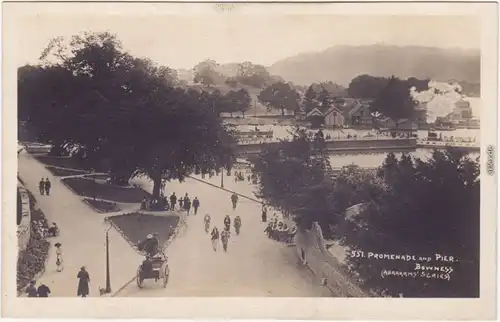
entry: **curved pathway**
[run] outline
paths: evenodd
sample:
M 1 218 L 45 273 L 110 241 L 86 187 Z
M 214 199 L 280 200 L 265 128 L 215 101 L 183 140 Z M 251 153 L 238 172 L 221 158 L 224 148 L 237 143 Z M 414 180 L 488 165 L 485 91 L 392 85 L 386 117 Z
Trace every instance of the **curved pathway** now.
M 90 291 L 90 296 L 99 296 L 98 287 L 105 287 L 105 231 L 110 225 L 104 222 L 105 214 L 99 214 L 94 212 L 82 202 L 80 197 L 71 192 L 59 179 L 51 174 L 43 165 L 23 150 L 19 155 L 18 159 L 19 173 L 27 189 L 31 191 L 37 200 L 37 205 L 44 213 L 48 222 L 56 222 L 60 228 L 60 236 L 53 238 L 49 238 L 51 245 L 45 271 L 37 281 L 37 285 L 44 283 L 51 288 L 51 297 L 75 297 L 78 283 L 76 276 L 81 266 L 86 266 L 91 278 Z M 142 257 L 136 253 L 115 229 L 111 229 L 109 233 L 110 245 L 110 261 L 112 290 L 116 290 L 134 275 Z M 57 242 L 62 242 L 64 265 L 64 272 L 56 272 L 56 258 L 53 244 Z M 38 183 L 41 177 L 49 178 L 52 184 L 51 196 L 41 196 L 38 192 Z
M 187 217 L 188 228 L 174 240 L 167 250 L 171 272 L 169 283 L 165 288 L 151 280 L 146 281 L 144 288 L 139 289 L 134 281 L 125 287 L 117 296 L 122 297 L 212 296 L 237 296 L 322 297 L 331 295 L 307 269 L 299 265 L 295 253 L 295 249 L 268 239 L 264 234 L 265 224 L 260 222 L 260 205 L 252 201 L 240 197 L 237 209 L 233 212 L 229 193 L 206 184 L 188 178 L 184 183 L 173 182 L 166 184 L 167 196 L 175 191 L 177 196 L 183 196 L 187 191 L 192 200 L 197 195 L 201 203 L 198 215 L 191 215 Z M 242 228 L 240 236 L 236 236 L 233 227 L 227 253 L 221 252 L 221 246 L 216 253 L 211 248 L 210 236 L 204 230 L 203 217 L 205 212 L 209 212 L 212 218 L 212 224 L 222 229 L 224 216 L 229 213 L 233 219 L 237 213 L 242 219 Z M 151 185 L 145 181 L 141 180 L 141 185 Z M 213 177 L 214 183 L 221 180 Z M 233 185 L 228 182 L 228 189 Z M 233 176 L 227 179 L 234 180 Z

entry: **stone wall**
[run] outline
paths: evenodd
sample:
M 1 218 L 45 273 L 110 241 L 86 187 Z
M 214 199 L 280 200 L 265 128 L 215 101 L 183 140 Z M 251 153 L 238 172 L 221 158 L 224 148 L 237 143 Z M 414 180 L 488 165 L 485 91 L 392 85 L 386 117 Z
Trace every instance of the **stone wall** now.
M 27 246 L 30 239 L 31 231 L 31 212 L 30 205 L 29 196 L 25 188 L 19 183 L 17 187 L 20 195 L 21 201 L 21 210 L 22 216 L 21 221 L 17 228 L 18 246 L 18 251 L 21 251 L 25 250 Z
M 325 286 L 329 288 L 332 293 L 336 296 L 343 297 L 368 297 L 369 295 L 362 291 L 355 281 L 352 280 L 346 270 L 340 263 L 326 248 L 321 229 L 317 223 L 314 223 L 311 230 L 302 231 L 298 230 L 295 237 L 295 241 L 297 249 L 297 255 L 310 269 L 315 275 L 323 281 Z
M 350 151 L 357 152 L 384 151 L 399 150 L 415 150 L 417 147 L 417 139 L 399 138 L 380 138 L 348 139 L 337 139 L 326 142 L 326 149 L 331 152 L 346 152 Z M 259 153 L 264 146 L 270 146 L 280 144 L 277 142 L 271 142 L 267 143 L 243 144 L 238 145 L 236 149 L 238 154 L 243 155 L 254 154 Z

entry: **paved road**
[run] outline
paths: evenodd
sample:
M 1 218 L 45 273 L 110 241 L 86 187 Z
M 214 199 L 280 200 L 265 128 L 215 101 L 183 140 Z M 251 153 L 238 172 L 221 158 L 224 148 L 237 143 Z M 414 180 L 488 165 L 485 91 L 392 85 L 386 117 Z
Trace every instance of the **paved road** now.
M 105 230 L 110 226 L 104 222 L 105 215 L 95 213 L 81 201 L 79 197 L 74 194 L 61 183 L 58 177 L 54 177 L 42 164 L 24 151 L 19 154 L 19 173 L 25 183 L 25 187 L 33 193 L 38 202 L 38 206 L 43 210 L 49 223 L 53 221 L 57 223 L 60 228 L 61 232 L 59 237 L 49 239 L 51 243 L 45 272 L 37 282 L 37 286 L 42 282 L 51 288 L 51 297 L 76 297 L 78 281 L 76 276 L 81 266 L 85 265 L 91 277 L 90 296 L 99 296 L 98 287 L 105 287 Z M 112 289 L 124 284 L 135 274 L 137 267 L 141 261 L 141 256 L 135 252 L 116 230 L 111 229 L 109 233 L 111 256 L 110 260 Z M 64 265 L 64 272 L 56 272 L 56 257 L 54 247 L 55 242 L 62 242 Z M 41 177 L 48 177 L 52 183 L 51 196 L 41 196 L 38 192 L 38 183 Z
M 260 204 L 241 198 L 236 210 L 232 210 L 230 196 L 227 192 L 188 178 L 185 183 L 172 182 L 166 185 L 167 195 L 174 191 L 179 196 L 188 192 L 192 200 L 197 195 L 201 202 L 200 213 L 196 216 L 192 215 L 187 218 L 189 228 L 175 240 L 167 250 L 171 271 L 169 283 L 166 288 L 147 280 L 144 288 L 139 290 L 135 282 L 127 286 L 118 296 L 127 297 L 209 296 L 246 296 L 305 297 L 331 296 L 327 289 L 323 288 L 307 269 L 298 266 L 294 248 L 270 240 L 263 235 L 265 224 L 260 222 Z M 227 253 L 220 251 L 214 252 L 211 247 L 210 236 L 204 232 L 203 216 L 205 212 L 209 212 L 213 222 L 220 230 L 223 226 L 223 219 L 226 214 L 231 214 L 232 219 L 237 213 L 242 219 L 242 228 L 240 236 L 236 236 L 233 227 Z M 229 188 L 235 184 L 228 182 L 226 186 Z M 213 183 L 221 179 L 213 178 Z

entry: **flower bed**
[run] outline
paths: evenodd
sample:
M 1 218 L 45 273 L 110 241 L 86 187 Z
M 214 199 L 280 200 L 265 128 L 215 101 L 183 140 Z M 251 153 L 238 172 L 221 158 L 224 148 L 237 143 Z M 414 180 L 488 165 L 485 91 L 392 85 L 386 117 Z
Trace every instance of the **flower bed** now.
M 151 215 L 135 212 L 132 213 L 108 217 L 107 220 L 111 221 L 113 225 L 117 228 L 126 240 L 134 247 L 149 234 L 157 232 L 160 245 L 164 245 L 172 235 L 177 226 L 179 221 L 179 217 L 175 215 L 169 216 L 159 216 Z
M 45 264 L 48 254 L 50 243 L 38 233 L 36 229 L 32 229 L 31 236 L 26 249 L 18 253 L 17 272 L 17 289 L 20 293 L 28 283 L 36 277 L 39 273 L 43 272 L 45 268 Z M 31 212 L 31 217 L 32 221 L 41 221 L 46 224 L 45 216 L 43 212 L 35 207 L 32 207 Z M 35 201 L 31 193 L 29 193 L 31 202 L 34 206 Z
M 102 200 L 96 200 L 88 198 L 84 198 L 84 202 L 90 205 L 93 210 L 99 213 L 103 213 L 116 212 L 121 210 L 121 209 L 115 202 L 111 202 Z
M 51 166 L 47 166 L 46 168 L 55 176 L 63 177 L 68 176 L 70 176 L 77 175 L 85 174 L 88 173 L 82 170 L 76 170 L 63 168 L 59 168 Z
M 94 182 L 94 180 L 83 178 L 64 178 L 60 180 L 64 183 L 77 194 L 84 197 L 103 199 L 116 202 L 129 203 L 139 203 L 145 198 L 151 198 L 151 194 L 150 194 L 144 190 L 137 187 L 122 187 Z

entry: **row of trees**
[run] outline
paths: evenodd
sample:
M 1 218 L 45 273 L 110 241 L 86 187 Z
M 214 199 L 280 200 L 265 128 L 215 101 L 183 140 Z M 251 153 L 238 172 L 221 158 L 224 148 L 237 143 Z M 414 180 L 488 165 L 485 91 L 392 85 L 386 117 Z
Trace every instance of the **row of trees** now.
M 200 83 L 208 88 L 215 86 L 225 85 L 235 89 L 244 85 L 250 86 L 261 90 L 258 100 L 269 109 L 279 109 L 284 116 L 285 110 L 296 113 L 300 112 L 303 105 L 306 113 L 317 107 L 326 110 L 336 99 L 350 97 L 350 98 L 365 99 L 372 101 L 370 107 L 372 111 L 395 119 L 404 118 L 414 119 L 416 103 L 410 95 L 410 90 L 413 86 L 418 91 L 428 90 L 429 79 L 420 80 L 416 78 L 400 79 L 396 77 L 376 77 L 368 75 L 360 75 L 353 79 L 347 89 L 332 82 L 313 83 L 307 87 L 295 85 L 278 77 L 270 75 L 265 67 L 246 62 L 237 65 L 236 77 L 226 77 L 221 71 L 221 67 L 216 61 L 208 59 L 194 66 L 194 83 Z M 251 106 L 249 104 L 246 108 L 242 107 L 226 108 L 226 112 L 243 111 Z
M 381 294 L 396 296 L 401 293 L 406 297 L 479 297 L 479 213 L 480 199 L 479 160 L 473 160 L 459 150 L 434 151 L 431 157 L 425 161 L 405 155 L 398 159 L 391 153 L 377 170 L 362 169 L 355 165 L 345 166 L 334 180 L 329 174 L 331 170 L 317 137 L 311 140 L 299 131 L 293 140 L 267 149 L 258 157 L 252 160 L 255 174 L 259 177 L 259 194 L 277 208 L 292 214 L 300 229 L 308 229 L 313 221 L 319 222 L 325 236 L 336 239 L 349 250 L 360 250 L 365 252 L 403 254 L 432 257 L 436 254 L 452 256 L 457 260 L 453 264 L 433 261 L 429 265 L 452 266 L 455 271 L 451 274 L 451 281 L 428 279 L 380 278 L 381 269 L 394 269 L 404 271 L 415 271 L 415 262 L 383 261 L 370 260 L 348 256 L 348 265 L 362 280 L 364 286 Z
M 54 144 L 53 154 L 62 154 L 70 147 L 76 147 L 87 167 L 111 172 L 115 182 L 127 182 L 132 175 L 147 175 L 154 183 L 154 197 L 158 195 L 163 180 L 180 179 L 193 172 L 207 173 L 230 167 L 234 158 L 232 151 L 234 140 L 232 133 L 223 124 L 214 106 L 224 106 L 224 102 L 231 99 L 233 104 L 245 95 L 230 94 L 219 96 L 179 87 L 175 73 L 167 67 L 158 66 L 149 60 L 135 57 L 123 50 L 121 44 L 114 35 L 107 33 L 86 33 L 69 39 L 59 38 L 52 40 L 42 54 L 42 65 L 21 67 L 18 71 L 18 105 L 20 125 L 37 141 Z
M 212 86 L 225 84 L 234 88 L 240 84 L 249 86 L 260 89 L 264 88 L 266 86 L 278 81 L 284 81 L 280 77 L 271 75 L 264 66 L 248 62 L 244 62 L 237 65 L 236 75 L 232 77 L 226 77 L 220 70 L 222 66 L 214 60 L 208 59 L 199 63 L 193 68 L 194 72 L 193 82 L 201 84 L 208 87 Z

